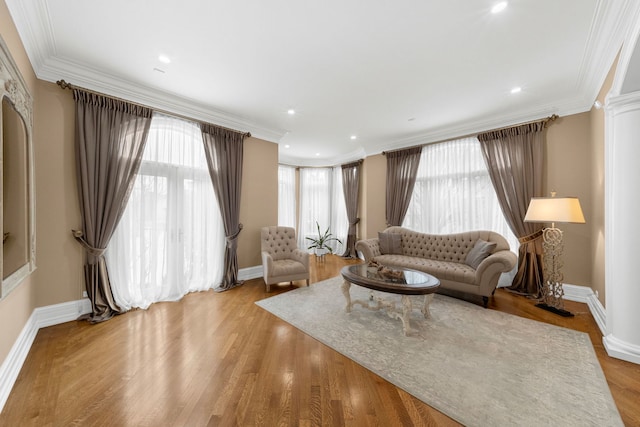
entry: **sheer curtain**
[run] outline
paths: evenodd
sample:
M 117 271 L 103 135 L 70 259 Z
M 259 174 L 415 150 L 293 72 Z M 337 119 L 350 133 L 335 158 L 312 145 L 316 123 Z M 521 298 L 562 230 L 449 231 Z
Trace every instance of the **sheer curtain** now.
M 147 308 L 152 302 L 177 300 L 187 293 L 209 289 L 220 283 L 222 277 L 225 242 L 225 233 L 207 167 L 200 128 L 197 124 L 167 116 L 154 114 L 141 166 L 127 207 L 106 253 L 115 301 L 125 310 L 134 307 Z
M 505 237 L 509 243 L 511 250 L 515 252 L 519 245 L 518 241 L 507 224 L 501 209 L 483 157 L 479 141 L 475 138 L 467 138 L 424 146 L 422 152 L 413 194 L 403 226 L 418 231 L 435 234 L 446 234 L 481 229 L 494 231 Z
M 343 253 L 348 231 L 348 222 L 342 187 L 341 168 L 300 168 L 300 214 L 298 230 L 298 244 L 301 249 L 305 249 L 310 245 L 305 237 L 316 237 L 318 233 L 316 223 L 318 223 L 322 232 L 329 228 L 334 237 L 338 238 L 344 243 L 331 242 L 330 245 L 335 253 Z
M 279 165 L 278 172 L 278 225 L 283 226 L 296 227 L 296 195 L 295 168 L 290 166 Z

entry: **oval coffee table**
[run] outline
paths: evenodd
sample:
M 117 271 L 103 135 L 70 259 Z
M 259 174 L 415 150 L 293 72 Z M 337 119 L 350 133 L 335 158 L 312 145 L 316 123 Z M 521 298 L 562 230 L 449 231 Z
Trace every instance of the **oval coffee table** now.
M 345 312 L 349 313 L 354 305 L 358 305 L 374 311 L 384 309 L 389 317 L 402 320 L 405 337 L 411 331 L 409 318 L 412 308 L 411 295 L 425 295 L 424 302 L 421 310 L 425 318 L 430 318 L 429 305 L 440 284 L 439 280 L 433 276 L 416 270 L 389 266 L 395 274 L 391 276 L 382 275 L 376 267 L 371 267 L 366 264 L 344 266 L 340 272 L 344 280 L 342 290 L 347 303 Z M 395 302 L 391 302 L 379 297 L 374 298 L 373 292 L 368 300 L 351 300 L 350 291 L 351 284 L 382 292 L 402 295 L 401 301 L 402 310 L 398 311 L 395 306 Z

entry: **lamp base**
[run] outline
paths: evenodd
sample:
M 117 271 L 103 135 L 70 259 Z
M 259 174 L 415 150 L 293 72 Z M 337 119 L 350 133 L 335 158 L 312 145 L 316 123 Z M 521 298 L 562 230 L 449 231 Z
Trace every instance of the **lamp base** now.
M 539 303 L 535 306 L 565 317 L 572 317 L 575 315 L 574 314 L 566 310 L 553 307 L 544 303 Z

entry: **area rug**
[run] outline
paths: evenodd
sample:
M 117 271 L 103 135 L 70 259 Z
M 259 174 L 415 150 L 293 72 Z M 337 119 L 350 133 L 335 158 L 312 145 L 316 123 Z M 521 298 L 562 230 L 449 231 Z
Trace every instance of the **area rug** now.
M 345 300 L 340 287 L 342 279 L 337 277 L 259 301 L 258 305 L 464 425 L 473 426 L 617 426 L 623 425 L 591 343 L 587 334 L 510 315 L 437 294 L 431 304 L 431 319 L 424 319 L 419 310 L 413 310 L 411 320 L 412 334 L 405 338 L 401 321 L 389 318 L 383 311 L 371 311 L 356 305 L 350 314 L 345 312 Z M 357 286 L 351 286 L 351 299 L 367 299 L 371 291 Z M 398 296 L 385 294 L 392 299 Z

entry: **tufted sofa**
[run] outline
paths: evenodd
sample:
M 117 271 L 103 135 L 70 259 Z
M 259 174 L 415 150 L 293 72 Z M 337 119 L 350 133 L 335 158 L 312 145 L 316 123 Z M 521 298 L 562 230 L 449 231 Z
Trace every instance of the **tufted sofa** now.
M 460 292 L 481 296 L 485 307 L 496 288 L 501 274 L 512 270 L 517 261 L 517 256 L 509 250 L 509 245 L 505 238 L 495 232 L 487 231 L 474 231 L 444 235 L 434 235 L 422 233 L 396 226 L 387 228 L 384 233 L 400 234 L 400 239 L 393 239 L 400 244 L 393 253 L 382 253 L 379 238 L 361 240 L 356 243 L 356 249 L 362 253 L 366 261 L 374 260 L 381 264 L 409 268 L 425 272 L 438 278 L 441 283 L 440 289 Z M 487 242 L 496 244 L 494 248 L 487 248 L 488 255 L 475 268 L 467 264 L 469 260 L 468 255 L 479 240 Z
M 307 287 L 309 284 L 309 254 L 297 248 L 295 229 L 290 227 L 278 226 L 269 226 L 261 228 L 261 250 L 263 269 L 263 275 L 266 286 L 266 291 L 270 292 L 270 285 L 282 282 L 292 282 L 295 280 L 306 280 Z

